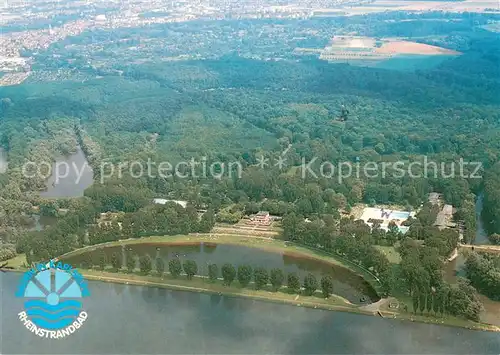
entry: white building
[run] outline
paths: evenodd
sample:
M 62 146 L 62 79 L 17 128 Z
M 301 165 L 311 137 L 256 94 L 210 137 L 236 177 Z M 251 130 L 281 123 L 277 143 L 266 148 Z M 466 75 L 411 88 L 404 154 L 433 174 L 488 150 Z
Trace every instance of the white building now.
M 187 204 L 187 201 L 176 200 L 172 200 L 155 198 L 153 201 L 153 203 L 157 204 L 161 204 L 164 205 L 169 202 L 173 202 L 183 207 L 184 208 L 186 208 Z
M 360 219 L 361 219 L 368 225 L 372 227 L 375 222 L 379 223 L 382 230 L 388 231 L 389 226 L 390 222 L 394 222 L 398 227 L 401 233 L 405 234 L 410 228 L 401 224 L 411 217 L 415 217 L 415 212 L 411 212 L 394 210 L 388 210 L 381 208 L 365 208 L 362 215 Z

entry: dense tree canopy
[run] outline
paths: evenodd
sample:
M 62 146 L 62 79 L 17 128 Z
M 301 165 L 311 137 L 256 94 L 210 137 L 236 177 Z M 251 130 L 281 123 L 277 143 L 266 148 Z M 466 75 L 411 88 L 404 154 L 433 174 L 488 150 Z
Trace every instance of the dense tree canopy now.
M 342 256 L 379 279 L 387 294 L 403 288 L 418 310 L 477 318 L 480 307 L 473 287 L 490 294 L 498 275 L 486 270 L 495 262 L 479 255 L 468 258 L 468 282 L 450 285 L 443 281 L 442 264 L 458 244 L 458 230 L 433 227 L 439 208 L 426 202 L 430 191 L 442 193 L 443 202 L 455 206 L 454 221 L 463 225 L 465 242 L 474 241 L 476 226 L 475 198 L 484 192 L 484 220 L 493 243 L 500 243 L 500 159 L 499 37 L 478 26 L 486 25 L 493 15 L 479 15 L 473 19 L 466 14 L 432 13 L 417 14 L 399 12 L 338 19 L 285 20 L 225 21 L 225 28 L 261 33 L 262 26 L 279 24 L 290 36 L 289 42 L 251 35 L 224 48 L 212 46 L 203 60 L 164 61 L 148 54 L 148 61 L 119 59 L 98 69 L 70 50 L 72 44 L 90 44 L 88 34 L 66 39 L 37 55 L 37 67 L 48 72 L 65 67 L 89 77 L 83 81 L 28 82 L 0 90 L 0 147 L 6 152 L 10 169 L 0 175 L 0 259 L 8 259 L 14 251 L 26 254 L 27 262 L 47 260 L 83 246 L 143 236 L 209 233 L 217 222 L 233 223 L 262 209 L 282 218 L 284 240 Z M 438 66 L 404 70 L 331 63 L 312 57 L 296 57 L 295 47 L 324 47 L 332 36 L 343 32 L 376 37 L 417 37 L 417 41 L 462 51 L 462 55 L 444 60 Z M 58 157 L 74 153 L 80 145 L 94 171 L 94 183 L 80 199 L 41 199 L 38 193 L 46 187 L 48 177 L 24 172 L 25 162 L 44 162 L 50 167 Z M 415 218 L 407 222 L 409 230 L 405 237 L 393 223 L 386 232 L 376 222 L 373 228 L 346 215 L 357 205 L 398 205 L 408 211 L 419 210 Z M 162 27 L 118 30 L 112 35 L 129 41 L 132 30 L 154 38 L 205 30 L 220 34 L 220 23 L 169 24 Z M 236 268 L 228 264 L 220 269 L 227 286 L 237 278 L 244 287 L 253 277 L 258 287 L 269 281 L 278 289 L 286 279 L 281 272 Z M 153 268 L 152 259 L 126 254 L 125 264 L 130 273 L 138 266 L 146 274 Z M 32 228 L 32 214 L 57 218 L 56 224 L 38 232 Z M 396 247 L 401 255 L 401 264 L 394 268 L 379 247 Z M 186 208 L 172 202 L 161 205 L 152 204 L 153 197 L 187 201 Z M 293 292 L 300 290 L 300 280 L 292 273 L 285 281 Z M 180 261 L 170 260 L 168 269 L 176 277 L 183 271 Z M 295 33 L 311 33 L 311 27 L 318 36 L 298 41 Z M 189 262 L 183 268 L 191 278 L 198 269 Z M 332 290 L 328 279 L 321 283 L 325 297 Z M 157 55 L 172 56 L 170 47 L 157 49 Z M 167 174 L 158 165 L 167 161 L 174 169 Z M 344 123 L 336 121 L 346 108 L 350 115 Z M 110 261 L 117 270 L 123 261 L 118 255 Z M 91 40 L 102 41 L 107 34 L 97 31 Z M 106 264 L 107 260 L 88 260 L 89 266 Z M 211 266 L 211 280 L 218 278 L 218 269 Z M 308 278 L 306 289 L 311 292 L 315 280 Z M 159 275 L 166 265 L 156 264 Z

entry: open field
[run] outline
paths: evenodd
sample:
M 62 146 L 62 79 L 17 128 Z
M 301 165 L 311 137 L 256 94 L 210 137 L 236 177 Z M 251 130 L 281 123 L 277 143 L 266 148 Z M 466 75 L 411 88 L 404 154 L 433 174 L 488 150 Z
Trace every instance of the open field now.
M 460 55 L 460 52 L 455 51 L 431 45 L 410 41 L 403 38 L 377 38 L 362 36 L 334 36 L 331 41 L 330 45 L 325 47 L 320 55 L 320 59 L 331 61 L 347 60 L 352 61 L 381 61 L 402 56 L 416 55 L 425 56 L 453 56 Z
M 390 54 L 405 54 L 428 55 L 458 55 L 462 53 L 455 51 L 435 46 L 420 43 L 405 41 L 391 41 L 384 43 L 381 47 L 376 49 L 375 52 L 379 53 Z
M 232 227 L 230 226 L 215 226 L 211 233 L 228 234 L 239 234 L 252 236 L 271 237 L 277 237 L 281 234 L 277 231 L 267 230 L 260 228 L 252 228 L 252 226 L 245 226 L 241 227 L 237 226 Z
M 492 0 L 476 0 L 454 1 L 418 1 L 384 0 L 377 0 L 367 5 L 322 9 L 315 11 L 315 16 L 338 16 L 340 11 L 345 15 L 350 16 L 389 11 L 436 11 L 455 12 L 490 13 L 489 9 L 498 9 L 498 1 Z
M 402 8 L 408 11 L 438 11 L 461 12 L 487 12 L 486 9 L 493 8 L 498 8 L 498 2 L 489 0 L 467 0 L 465 1 L 450 2 L 434 1 L 402 1 L 386 1 L 374 2 L 379 4 L 387 3 L 392 4 L 396 3 L 403 4 Z
M 384 253 L 384 255 L 388 258 L 389 262 L 394 264 L 398 264 L 401 262 L 401 258 L 400 254 L 396 251 L 395 247 L 391 246 L 384 246 L 376 245 L 375 247 Z
M 248 236 L 252 236 L 274 238 L 278 238 L 283 230 L 279 221 L 272 221 L 270 225 L 261 225 L 249 223 L 251 221 L 248 219 L 241 219 L 238 223 L 234 224 L 222 223 L 216 223 L 211 233 L 224 234 L 234 234 Z
M 26 255 L 24 254 L 20 254 L 15 257 L 6 261 L 7 262 L 9 267 L 11 267 L 15 269 L 19 269 L 24 268 L 24 266 L 26 263 Z

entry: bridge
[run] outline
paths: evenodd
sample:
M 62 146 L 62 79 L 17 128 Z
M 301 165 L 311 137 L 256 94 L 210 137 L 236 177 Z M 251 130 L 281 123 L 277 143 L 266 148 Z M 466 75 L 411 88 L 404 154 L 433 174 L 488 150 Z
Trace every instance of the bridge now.
M 500 245 L 474 245 L 464 244 L 460 244 L 460 248 L 473 249 L 474 251 L 478 251 L 492 253 L 499 253 L 500 255 Z

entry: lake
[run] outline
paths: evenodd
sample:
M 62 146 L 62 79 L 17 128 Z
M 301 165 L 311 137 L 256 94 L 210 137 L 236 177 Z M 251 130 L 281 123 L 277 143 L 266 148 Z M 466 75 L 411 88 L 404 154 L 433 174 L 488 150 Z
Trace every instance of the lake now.
M 7 153 L 1 146 L 0 149 L 0 174 L 6 173 L 8 165 L 7 157 Z
M 69 198 L 82 197 L 85 190 L 93 184 L 93 172 L 87 161 L 86 157 L 80 147 L 78 147 L 77 152 L 67 157 L 58 157 L 52 168 L 52 174 L 49 178 L 47 184 L 47 190 L 40 193 L 40 196 L 46 198 Z M 60 169 L 59 176 L 67 176 L 65 177 L 60 177 L 58 182 L 57 179 L 56 166 L 60 164 L 59 171 Z
M 43 339 L 29 332 L 18 320 L 17 313 L 23 309 L 22 301 L 14 296 L 20 275 L 15 273 L 0 274 L 0 284 L 2 295 L 2 353 L 7 354 L 205 354 L 341 354 L 349 353 L 376 354 L 500 354 L 500 337 L 498 333 L 485 332 L 387 319 L 376 317 L 298 307 L 230 297 L 97 282 L 88 282 L 91 295 L 84 304 L 88 317 L 82 328 L 69 337 L 59 340 Z
M 235 267 L 246 264 L 255 267 L 264 267 L 268 269 L 279 268 L 287 272 L 296 272 L 302 279 L 309 273 L 313 273 L 318 279 L 325 275 L 331 275 L 334 281 L 334 293 L 347 299 L 353 303 L 361 303 L 362 298 L 366 299 L 365 303 L 378 301 L 379 297 L 368 282 L 348 269 L 314 259 L 295 256 L 288 253 L 284 254 L 264 251 L 256 248 L 232 245 L 218 245 L 211 243 L 192 243 L 195 245 L 176 245 L 166 246 L 161 244 L 149 243 L 150 244 L 132 245 L 125 246 L 139 256 L 148 254 L 154 259 L 161 256 L 167 266 L 169 260 L 178 257 L 181 261 L 188 260 L 196 260 L 200 275 L 208 276 L 208 264 L 215 263 L 221 268 L 224 263 L 232 263 Z M 79 267 L 86 258 L 84 254 L 66 259 L 69 264 Z M 122 254 L 124 250 L 121 246 L 104 248 L 109 261 L 114 252 Z M 94 260 L 98 260 L 97 256 L 99 249 L 90 253 L 96 256 Z

